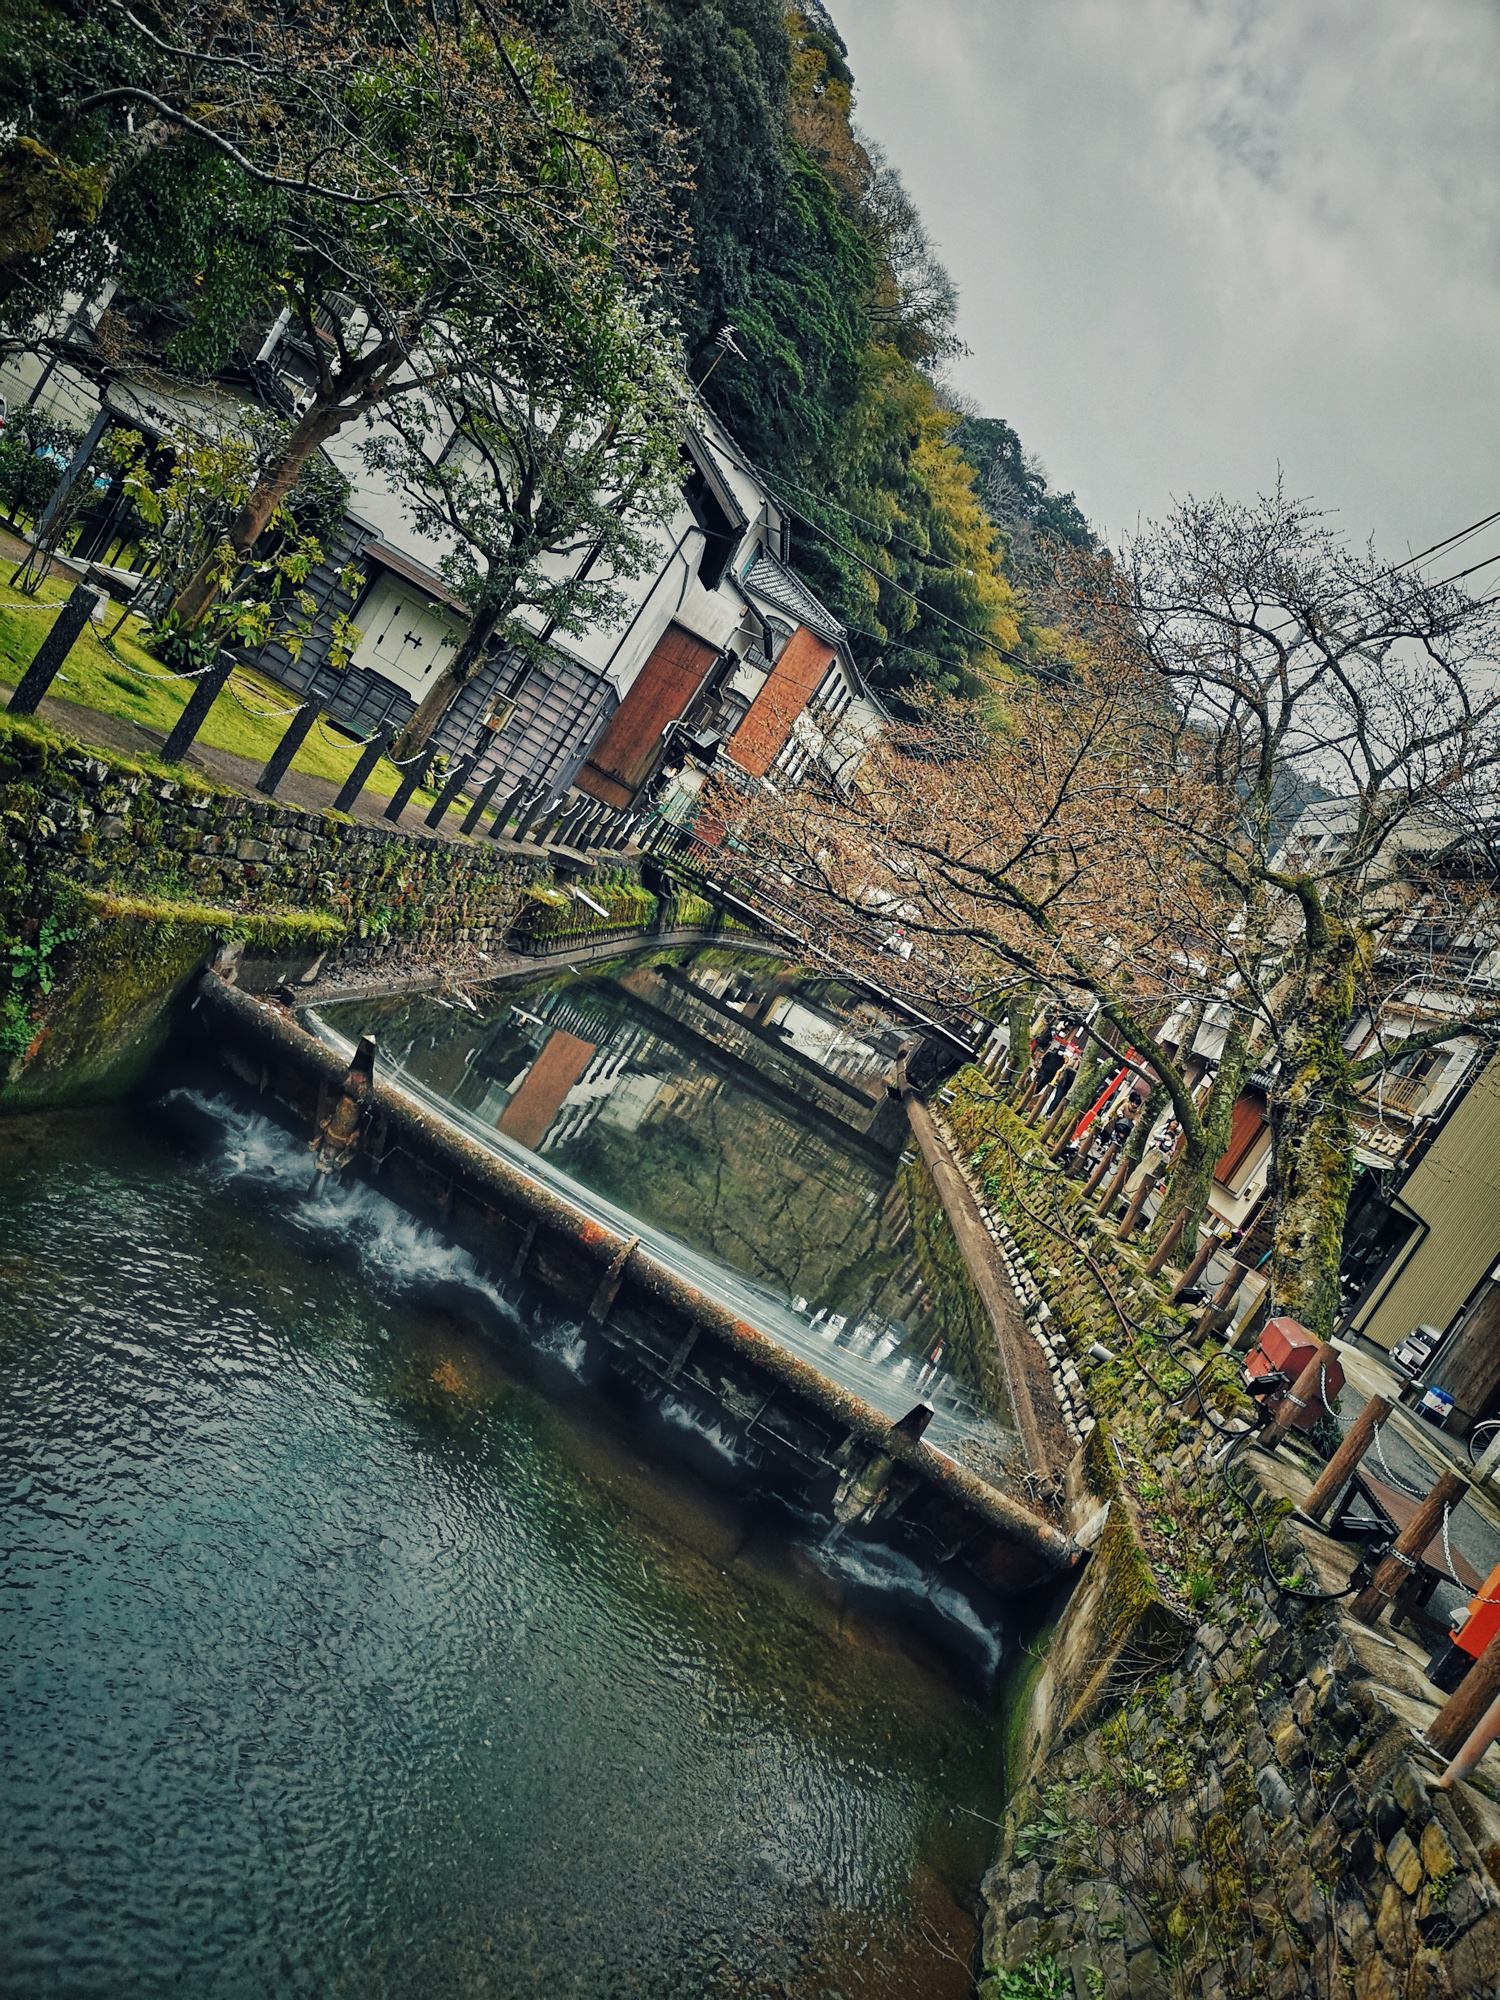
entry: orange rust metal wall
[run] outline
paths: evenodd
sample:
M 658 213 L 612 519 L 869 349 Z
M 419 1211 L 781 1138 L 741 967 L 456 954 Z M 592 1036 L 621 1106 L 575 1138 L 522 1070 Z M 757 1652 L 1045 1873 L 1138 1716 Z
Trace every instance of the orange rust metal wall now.
M 557 1113 L 569 1089 L 580 1079 L 595 1051 L 595 1046 L 562 1030 L 555 1030 L 542 1048 L 517 1093 L 506 1108 L 499 1122 L 499 1131 L 534 1150 L 538 1146 Z
M 579 789 L 621 808 L 630 806 L 640 785 L 649 777 L 663 728 L 683 715 L 718 656 L 716 648 L 673 624 L 658 642 L 574 781 Z
M 835 649 L 808 629 L 800 626 L 786 645 L 728 747 L 730 755 L 741 768 L 755 776 L 763 776 L 785 744 L 794 723 L 835 658 Z

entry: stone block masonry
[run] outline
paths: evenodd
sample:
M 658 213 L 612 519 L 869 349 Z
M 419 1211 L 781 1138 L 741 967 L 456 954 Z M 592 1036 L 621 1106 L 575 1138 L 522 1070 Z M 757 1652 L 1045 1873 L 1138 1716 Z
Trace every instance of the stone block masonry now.
M 1020 1292 L 1069 1356 L 1096 1424 L 1070 1477 L 1128 1512 L 1158 1600 L 1148 1646 L 1108 1647 L 1107 1533 L 1027 1683 L 1011 1737 L 1018 1750 L 999 1854 L 986 1880 L 982 1999 L 1063 1993 L 1084 2000 L 1223 2000 L 1242 1995 L 1329 2000 L 1500 2000 L 1500 1763 L 1494 1751 L 1470 1782 L 1438 1787 L 1442 1762 L 1421 1739 L 1441 1700 L 1423 1676 L 1425 1652 L 1399 1632 L 1363 1628 L 1346 1607 L 1357 1554 L 1296 1515 L 1312 1481 L 1290 1450 L 1263 1454 L 1248 1441 L 1236 1359 L 1188 1352 L 1185 1321 L 1139 1252 L 1102 1237 L 1078 1186 L 1038 1157 L 1033 1133 L 977 1081 L 960 1087 L 946 1115 Z
M 1414 1728 L 1416 1680 L 1412 1665 L 1336 1610 L 1278 1592 L 1250 1561 L 1259 1540 L 1249 1518 L 1224 1504 L 1212 1435 L 1190 1438 L 1147 1462 L 1156 1482 L 1205 1497 L 1217 1520 L 1204 1530 L 1197 1558 L 1213 1589 L 1188 1644 L 1167 1668 L 1123 1675 L 1091 1726 L 1057 1740 L 1011 1798 L 1000 1853 L 985 1883 L 987 1992 L 998 1995 L 1003 1973 L 1044 1964 L 1100 2000 L 1176 2000 L 1176 1996 L 1350 1996 L 1362 2000 L 1500 1995 L 1500 1890 L 1493 1872 L 1500 1812 L 1475 1788 L 1442 1791 Z M 1237 1474 L 1271 1538 L 1279 1574 L 1316 1575 L 1294 1526 L 1277 1524 L 1280 1464 L 1251 1453 Z M 1162 1445 L 1160 1402 L 1147 1389 L 1113 1419 L 1135 1471 L 1148 1437 Z
M 373 967 L 414 953 L 497 949 L 512 921 L 522 889 L 551 872 L 547 859 L 514 854 L 489 842 L 462 844 L 404 831 L 358 825 L 330 812 L 309 812 L 217 789 L 196 780 L 154 776 L 120 759 L 65 746 L 39 729 L 0 718 L 0 827 L 3 831 L 0 892 L 13 911 L 47 881 L 114 893 L 171 897 L 232 912 L 297 910 L 322 912 L 345 927 L 337 956 Z

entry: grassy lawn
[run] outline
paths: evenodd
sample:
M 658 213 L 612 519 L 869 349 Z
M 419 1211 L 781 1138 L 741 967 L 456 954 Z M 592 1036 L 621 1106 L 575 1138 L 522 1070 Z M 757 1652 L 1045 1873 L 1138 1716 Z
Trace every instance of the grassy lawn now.
M 169 731 L 191 694 L 192 682 L 160 678 L 166 669 L 142 645 L 139 621 L 130 615 L 107 648 L 100 634 L 111 630 L 120 612 L 111 605 L 102 628 L 94 624 L 79 639 L 50 691 L 57 697 L 161 732 Z M 267 761 L 283 732 L 296 697 L 252 669 L 236 668 L 199 734 L 198 743 L 261 763 Z M 68 595 L 72 585 L 48 577 L 34 600 L 8 586 L 9 562 L 0 578 L 0 685 L 15 686 L 51 623 L 50 609 Z M 297 754 L 292 768 L 341 784 L 359 759 L 360 749 L 320 720 Z M 388 760 L 380 760 L 366 789 L 388 799 L 396 791 L 400 776 Z M 419 789 L 412 802 L 430 805 L 436 794 Z

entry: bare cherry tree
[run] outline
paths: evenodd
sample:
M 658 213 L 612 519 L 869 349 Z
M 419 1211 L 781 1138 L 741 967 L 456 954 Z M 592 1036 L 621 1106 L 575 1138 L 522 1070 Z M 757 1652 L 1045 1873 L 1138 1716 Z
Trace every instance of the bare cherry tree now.
M 1229 968 L 1214 997 L 1231 1012 L 1230 1041 L 1269 1069 L 1276 1223 L 1271 1277 L 1274 1304 L 1325 1336 L 1334 1326 L 1345 1215 L 1353 1178 L 1353 1117 L 1369 1084 L 1401 1056 L 1498 1021 L 1491 995 L 1446 952 L 1414 951 L 1412 941 L 1494 931 L 1500 726 L 1496 608 L 1429 561 L 1387 566 L 1369 549 L 1351 548 L 1315 509 L 1277 490 L 1252 505 L 1190 501 L 1127 547 L 1120 568 L 1070 562 L 1054 579 L 1085 621 L 1129 615 L 1162 712 L 1172 715 L 1172 754 L 1212 778 L 1213 810 L 1198 818 L 1203 793 L 1141 801 L 1178 857 L 1182 884 L 1213 884 L 1192 902 L 1207 965 Z M 1368 1029 L 1435 981 L 1445 994 L 1439 1022 L 1396 1040 Z M 1322 797 L 1316 839 L 1289 840 L 1304 806 Z
M 1190 1244 L 1250 1066 L 1271 1072 L 1275 1304 L 1320 1333 L 1332 1330 L 1353 1161 L 1353 1119 L 1379 1076 L 1424 1047 L 1500 1027 L 1493 995 L 1500 719 L 1495 608 L 1418 564 L 1391 567 L 1347 546 L 1312 509 L 1277 492 L 1251 506 L 1190 502 L 1114 560 L 1060 547 L 1033 591 L 1033 611 L 1059 635 L 1052 669 L 997 689 L 992 715 L 940 708 L 893 730 L 848 797 L 828 788 L 740 798 L 733 835 L 775 866 L 787 892 L 871 953 L 899 922 L 934 971 L 967 979 L 978 997 L 1018 978 L 1085 993 L 1163 1085 L 1183 1137 L 1156 1226 L 1158 1238 L 1182 1215 Z M 1212 1007 L 1225 1035 L 1212 1077 L 1196 1086 L 1187 1064 L 1191 1033 L 1167 1047 L 1154 1031 L 1184 1002 L 1190 1021 Z M 1425 1024 L 1397 1037 L 1383 1028 L 1394 1007 L 1442 991 Z M 1304 806 L 1332 799 L 1316 845 L 1290 839 Z
M 973 707 L 941 702 L 890 729 L 849 793 L 819 782 L 785 793 L 723 791 L 714 804 L 733 840 L 771 865 L 783 894 L 873 966 L 897 931 L 914 946 L 914 976 L 957 985 L 982 1005 L 1011 1014 L 1012 1043 L 1022 1047 L 1035 989 L 1086 996 L 1123 1050 L 1160 1077 L 1183 1135 L 1175 1209 L 1186 1210 L 1190 1242 L 1239 1087 L 1228 1070 L 1216 1096 L 1202 1102 L 1180 1057 L 1154 1033 L 1183 997 L 1207 990 L 1212 939 L 1230 927 L 1220 883 L 1204 869 L 1184 879 L 1177 825 L 1212 826 L 1222 804 L 1205 759 L 1179 740 L 1121 608 L 1101 593 L 1088 631 L 1067 632 L 1054 674 L 997 689 L 1000 726 Z

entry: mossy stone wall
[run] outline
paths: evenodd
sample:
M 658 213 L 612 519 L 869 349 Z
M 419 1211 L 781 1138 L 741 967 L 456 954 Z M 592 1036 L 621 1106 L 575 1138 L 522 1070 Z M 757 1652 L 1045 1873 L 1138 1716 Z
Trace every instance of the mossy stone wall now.
M 103 891 L 163 897 L 236 910 L 314 910 L 344 926 L 341 955 L 359 961 L 420 941 L 424 951 L 454 945 L 497 947 L 514 919 L 521 890 L 551 873 L 548 860 L 512 854 L 490 842 L 466 842 L 360 825 L 332 812 L 310 812 L 229 792 L 196 779 L 179 781 L 147 774 L 126 760 L 69 746 L 39 728 L 0 716 L 0 824 L 6 852 L 0 862 L 0 897 L 15 905 L 17 881 L 31 890 L 47 877 Z
M 1070 1523 L 1112 1488 L 1110 1524 L 1021 1697 L 1013 1791 L 997 1861 L 986 1878 L 982 2000 L 1065 1994 L 1099 2000 L 1223 2000 L 1240 1995 L 1500 2000 L 1500 1798 L 1480 1784 L 1436 1787 L 1438 1763 L 1420 1740 L 1437 1702 L 1409 1648 L 1356 1626 L 1341 1603 L 1295 1595 L 1338 1588 L 1354 1559 L 1290 1512 L 1309 1477 L 1283 1458 L 1246 1451 L 1229 1482 L 1220 1464 L 1225 1429 L 1245 1416 L 1236 1356 L 1214 1356 L 1194 1382 L 1175 1343 L 1184 1325 L 1136 1247 L 1116 1244 L 1081 1201 L 1079 1183 L 1041 1160 L 1034 1133 L 971 1071 L 946 1114 L 1066 1335 L 1098 1421 L 1069 1474 Z M 1108 1362 L 1090 1352 L 1096 1340 L 1115 1352 Z
M 176 779 L 68 743 L 27 719 L 0 717 L 0 1109 L 97 1100 L 130 1089 L 167 1037 L 172 1000 L 221 945 L 235 938 L 266 981 L 296 977 L 327 955 L 380 972 L 410 956 L 500 949 L 526 886 L 551 872 L 546 858 L 512 854 L 487 842 L 456 843 L 251 799 L 198 779 Z
M 246 916 L 202 906 L 66 890 L 54 896 L 45 993 L 34 983 L 24 1009 L 13 1009 L 10 1025 L 21 1028 L 0 1067 L 0 1112 L 104 1101 L 126 1095 L 140 1082 L 168 1039 L 174 1002 L 195 975 L 232 935 L 267 956 L 304 962 L 338 942 L 343 928 L 325 919 L 294 913 L 258 913 Z

